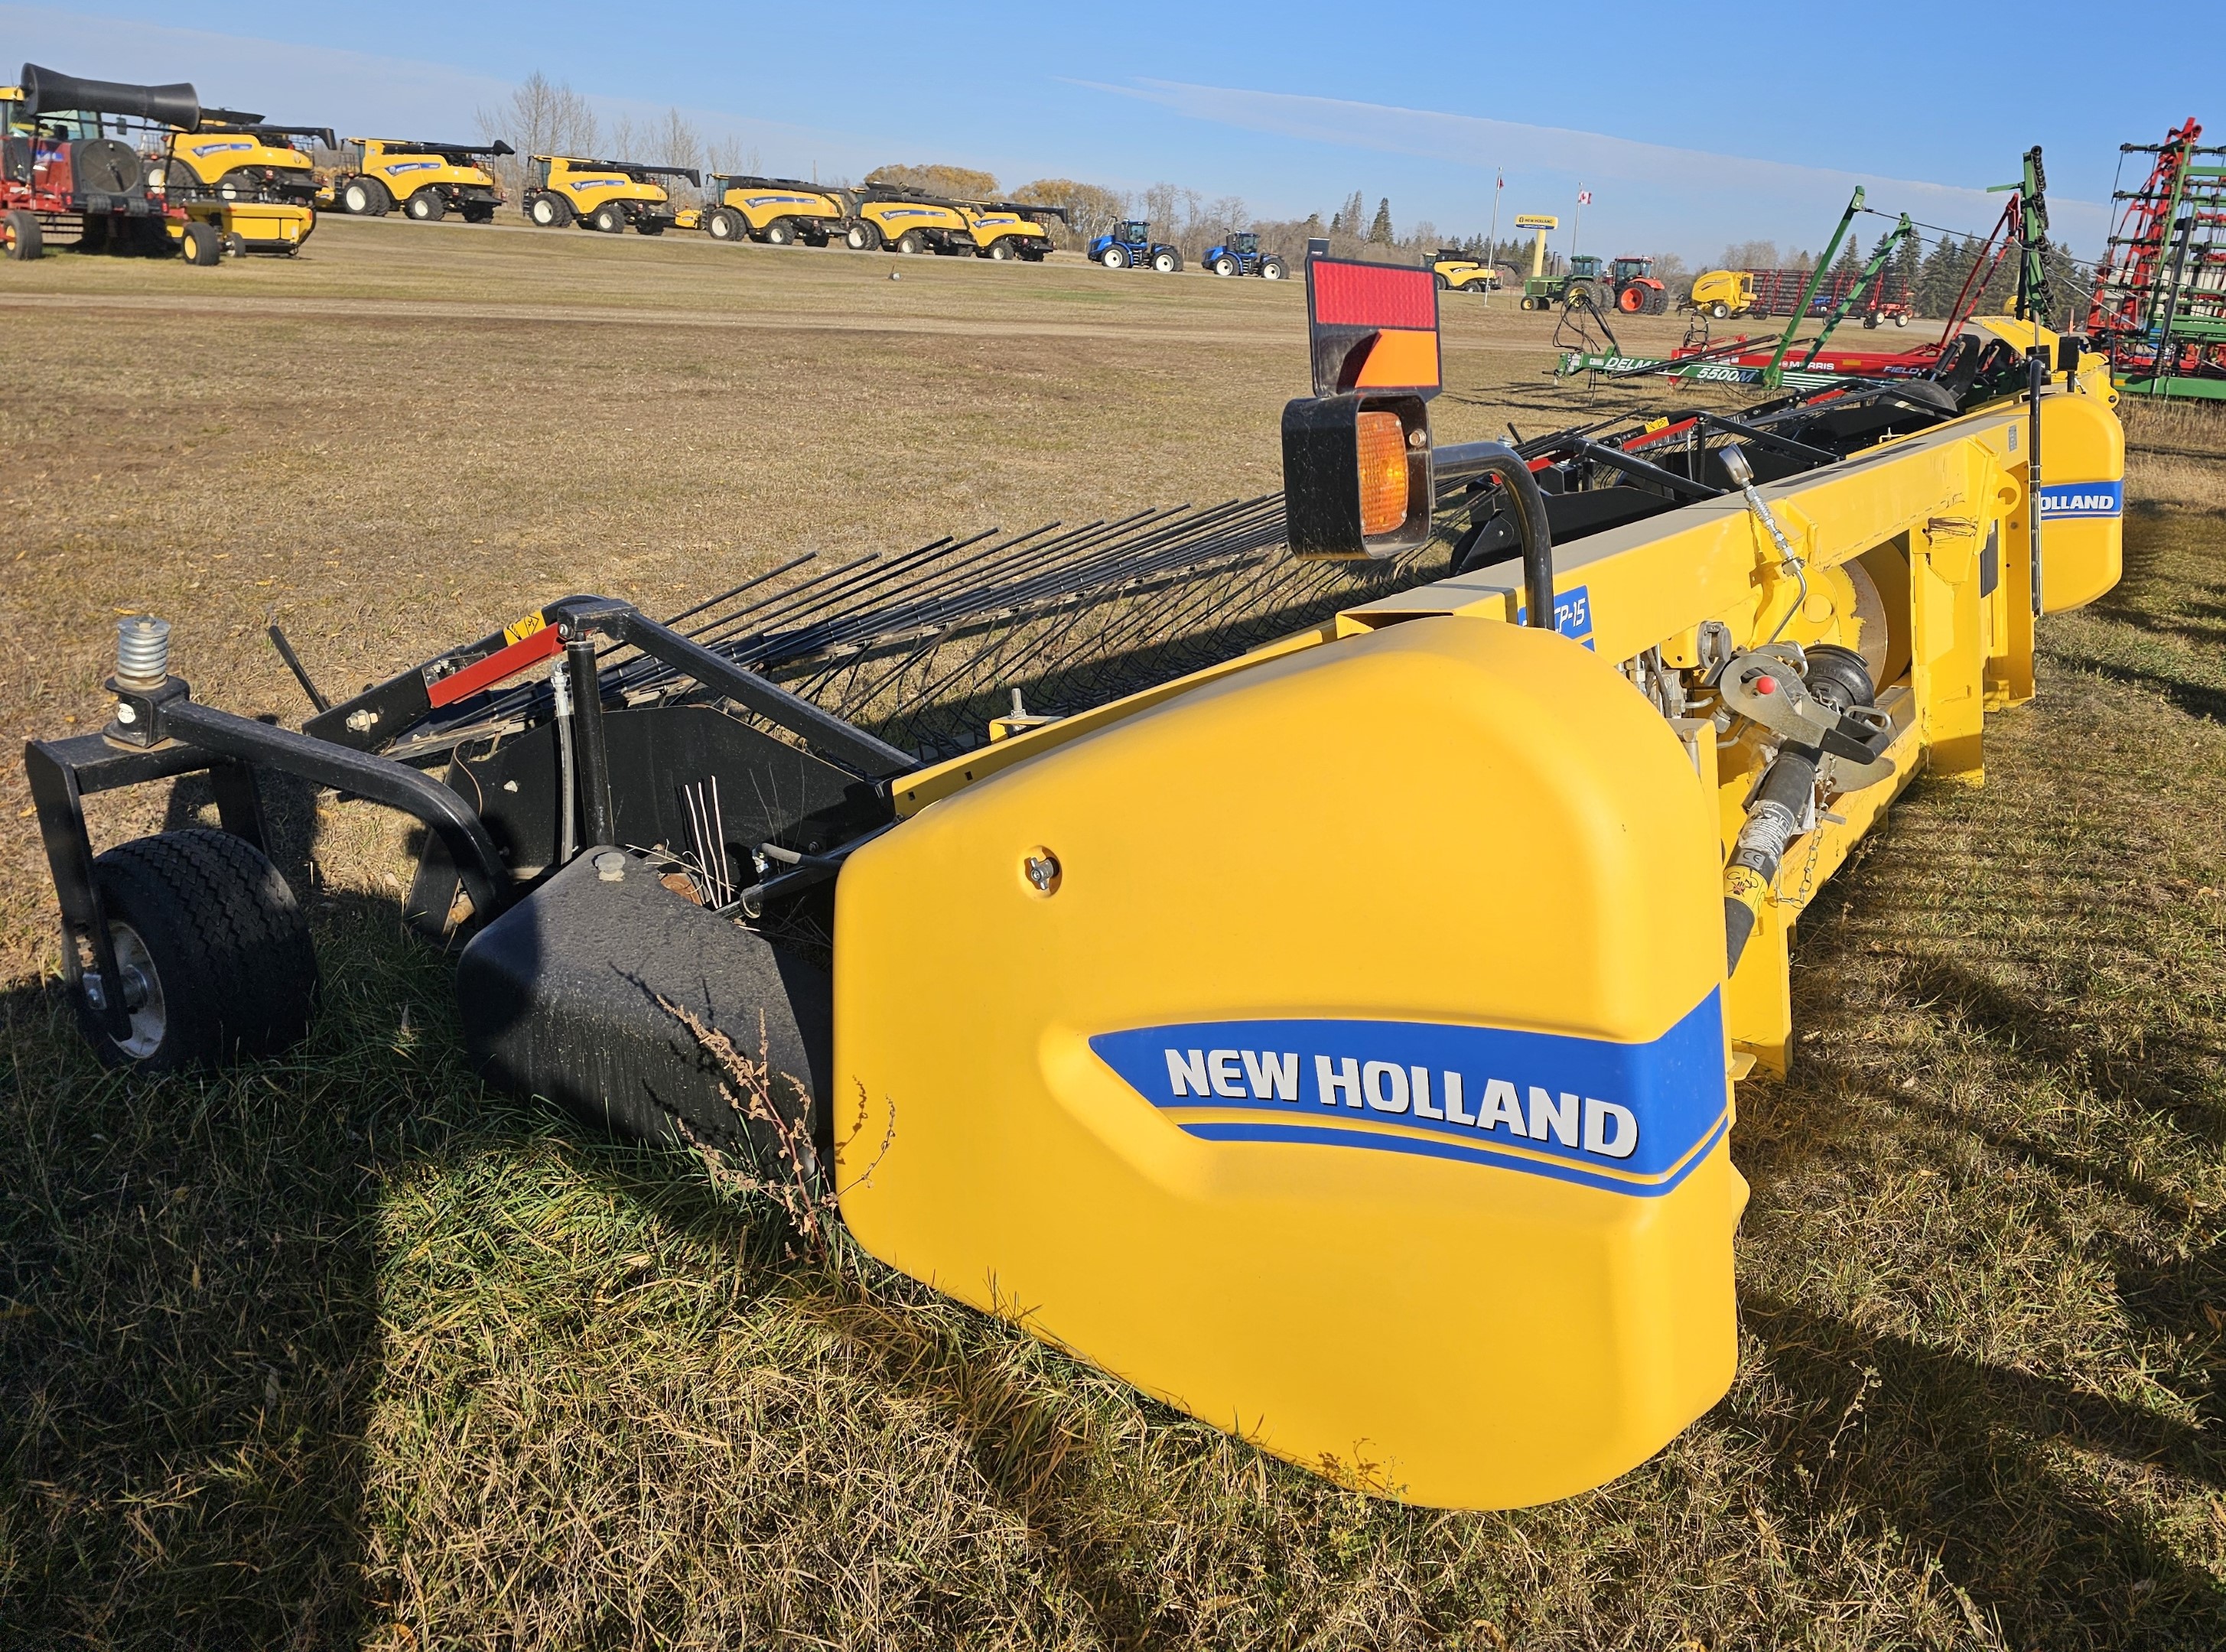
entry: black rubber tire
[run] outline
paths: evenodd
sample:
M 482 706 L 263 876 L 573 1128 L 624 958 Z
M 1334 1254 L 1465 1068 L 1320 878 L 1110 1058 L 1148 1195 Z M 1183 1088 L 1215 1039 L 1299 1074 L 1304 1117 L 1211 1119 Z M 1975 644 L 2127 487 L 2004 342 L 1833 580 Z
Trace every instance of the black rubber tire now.
M 111 926 L 123 925 L 143 950 L 160 996 L 160 1025 L 143 1049 L 126 1050 L 106 1033 L 88 1007 L 80 1007 L 84 1029 L 103 1062 L 155 1072 L 216 1067 L 283 1051 L 306 1035 L 318 994 L 316 962 L 306 921 L 284 878 L 257 848 L 229 833 L 194 828 L 127 842 L 99 856 L 93 875 Z
M 181 249 L 186 263 L 195 266 L 208 267 L 219 264 L 224 255 L 224 236 L 213 225 L 196 220 L 187 223 L 184 229 Z
M 1012 261 L 1016 254 L 1009 238 L 1001 238 L 992 241 L 983 251 L 983 255 L 991 261 Z
M 635 221 L 634 227 L 637 234 L 646 236 L 658 236 L 665 232 L 667 224 L 665 219 L 645 217 Z
M 250 251 L 249 245 L 244 237 L 234 231 L 225 233 L 224 243 L 226 254 L 236 259 L 247 257 Z
M 1181 272 L 1183 266 L 1180 251 L 1171 248 L 1161 248 L 1152 254 L 1151 267 L 1154 272 L 1163 274 Z
M 494 204 L 483 202 L 474 202 L 465 205 L 461 210 L 461 214 L 467 223 L 476 225 L 488 224 L 493 220 L 495 211 Z
M 371 217 L 384 217 L 391 208 L 391 197 L 383 184 L 376 179 L 359 177 L 349 181 L 340 191 L 340 203 L 344 210 L 354 215 Z
M 786 217 L 777 217 L 768 222 L 763 232 L 763 240 L 766 245 L 784 246 L 792 245 L 797 238 L 797 230 L 793 220 Z
M 36 214 L 27 210 L 16 209 L 5 213 L 4 222 L 5 255 L 9 260 L 27 261 L 40 258 L 43 252 L 42 226 Z
M 1434 288 L 1441 294 L 1449 289 L 1450 283 L 1446 276 L 1441 272 L 1433 270 Z
M 859 219 L 849 224 L 844 232 L 845 245 L 853 251 L 873 251 L 882 249 L 883 240 L 878 227 L 869 220 Z
M 1129 268 L 1129 258 L 1124 249 L 1117 245 L 1107 247 L 1098 257 L 1100 263 L 1108 269 L 1121 270 Z
M 575 215 L 569 201 L 563 195 L 551 192 L 536 195 L 528 207 L 528 218 L 537 226 L 559 229 L 569 226 L 573 221 Z
M 918 256 L 926 251 L 925 239 L 918 230 L 906 232 L 899 237 L 894 245 L 899 253 L 909 256 Z
M 738 243 L 748 238 L 747 219 L 739 212 L 729 206 L 721 206 L 712 209 L 704 220 L 706 233 L 713 239 L 725 242 Z
M 429 187 L 419 190 L 411 195 L 404 204 L 404 214 L 414 221 L 428 223 L 439 222 L 447 215 L 447 203 L 436 189 Z
M 213 191 L 219 198 L 228 200 L 252 200 L 259 191 L 259 181 L 250 172 L 243 168 L 225 173 L 216 182 Z
M 1262 278 L 1271 281 L 1279 281 L 1286 278 L 1288 274 L 1287 268 L 1281 257 L 1271 256 L 1262 260 L 1258 269 L 1258 274 Z
M 1218 276 L 1225 277 L 1237 276 L 1239 273 L 1239 266 L 1233 257 L 1224 256 L 1214 261 L 1211 267 L 1212 272 Z M 1442 289 L 1443 282 L 1441 276 L 1438 280 L 1438 285 Z
M 626 227 L 626 216 L 622 206 L 615 202 L 606 202 L 597 207 L 587 220 L 591 228 L 600 232 L 622 234 Z

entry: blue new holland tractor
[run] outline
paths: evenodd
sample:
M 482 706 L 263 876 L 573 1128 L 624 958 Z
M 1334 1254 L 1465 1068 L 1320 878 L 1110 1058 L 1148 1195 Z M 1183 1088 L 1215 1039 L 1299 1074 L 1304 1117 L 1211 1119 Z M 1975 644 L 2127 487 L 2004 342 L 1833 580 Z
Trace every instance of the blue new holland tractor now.
M 1148 267 L 1159 273 L 1180 273 L 1184 264 L 1180 249 L 1171 245 L 1151 242 L 1148 222 L 1131 220 L 1116 224 L 1110 233 L 1099 236 L 1090 244 L 1089 257 L 1110 269 L 1130 269 Z
M 1250 232 L 1231 233 L 1224 243 L 1208 249 L 1204 257 L 1205 267 L 1218 276 L 1256 276 L 1268 280 L 1282 280 L 1288 274 L 1288 266 L 1280 254 L 1260 252 L 1258 235 Z

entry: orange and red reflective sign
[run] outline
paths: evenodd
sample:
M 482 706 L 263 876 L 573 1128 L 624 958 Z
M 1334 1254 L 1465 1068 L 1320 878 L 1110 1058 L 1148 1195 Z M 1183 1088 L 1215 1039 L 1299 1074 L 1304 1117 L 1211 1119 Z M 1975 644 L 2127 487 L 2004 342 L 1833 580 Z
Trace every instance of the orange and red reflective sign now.
M 1431 397 L 1441 387 L 1442 375 L 1438 332 L 1437 292 L 1433 272 L 1426 269 L 1314 257 L 1307 262 L 1313 392 L 1320 397 L 1361 390 Z

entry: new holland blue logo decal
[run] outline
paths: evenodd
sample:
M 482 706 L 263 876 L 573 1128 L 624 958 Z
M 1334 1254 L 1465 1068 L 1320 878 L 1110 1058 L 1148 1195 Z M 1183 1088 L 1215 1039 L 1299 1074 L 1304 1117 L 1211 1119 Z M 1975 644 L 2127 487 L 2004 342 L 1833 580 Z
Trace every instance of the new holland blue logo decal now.
M 249 151 L 256 147 L 252 143 L 245 141 L 222 143 L 200 143 L 193 146 L 193 153 L 197 156 L 205 156 L 215 154 Z
M 2122 481 L 2108 481 L 2043 485 L 2038 492 L 2042 521 L 2073 518 L 2115 518 L 2122 515 Z
M 383 163 L 378 169 L 391 175 L 440 168 L 442 162 L 434 161 L 410 162 Z
M 1560 634 L 1579 642 L 1588 650 L 1596 649 L 1588 587 L 1580 586 L 1566 592 L 1556 593 L 1555 602 L 1555 628 Z M 1517 624 L 1526 623 L 1527 604 L 1517 607 Z
M 1713 990 L 1682 1020 L 1651 1043 L 1634 1044 L 1498 1028 L 1399 1021 L 1301 1020 L 1213 1022 L 1142 1028 L 1096 1035 L 1090 1045 L 1114 1072 L 1188 1134 L 1205 1141 L 1305 1144 L 1418 1154 L 1543 1176 L 1637 1197 L 1657 1197 L 1679 1185 L 1727 1127 L 1724 1032 L 1718 991 Z

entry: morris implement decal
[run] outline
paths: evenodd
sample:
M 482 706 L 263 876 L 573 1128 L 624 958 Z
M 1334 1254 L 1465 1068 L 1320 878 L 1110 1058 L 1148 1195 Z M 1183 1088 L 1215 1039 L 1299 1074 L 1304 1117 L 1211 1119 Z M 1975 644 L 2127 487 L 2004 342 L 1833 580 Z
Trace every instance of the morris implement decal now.
M 2045 485 L 2038 491 L 2042 522 L 2073 518 L 2115 518 L 2122 514 L 2122 483 L 2117 480 Z
M 1688 1015 L 1651 1043 L 1635 1044 L 1498 1028 L 1378 1020 L 1275 1020 L 1176 1025 L 1097 1034 L 1090 1045 L 1114 1072 L 1189 1135 L 1207 1141 L 1293 1144 L 1417 1154 L 1569 1181 L 1632 1197 L 1657 1197 L 1676 1186 L 1720 1135 L 1727 1121 L 1723 1016 L 1714 989 Z

